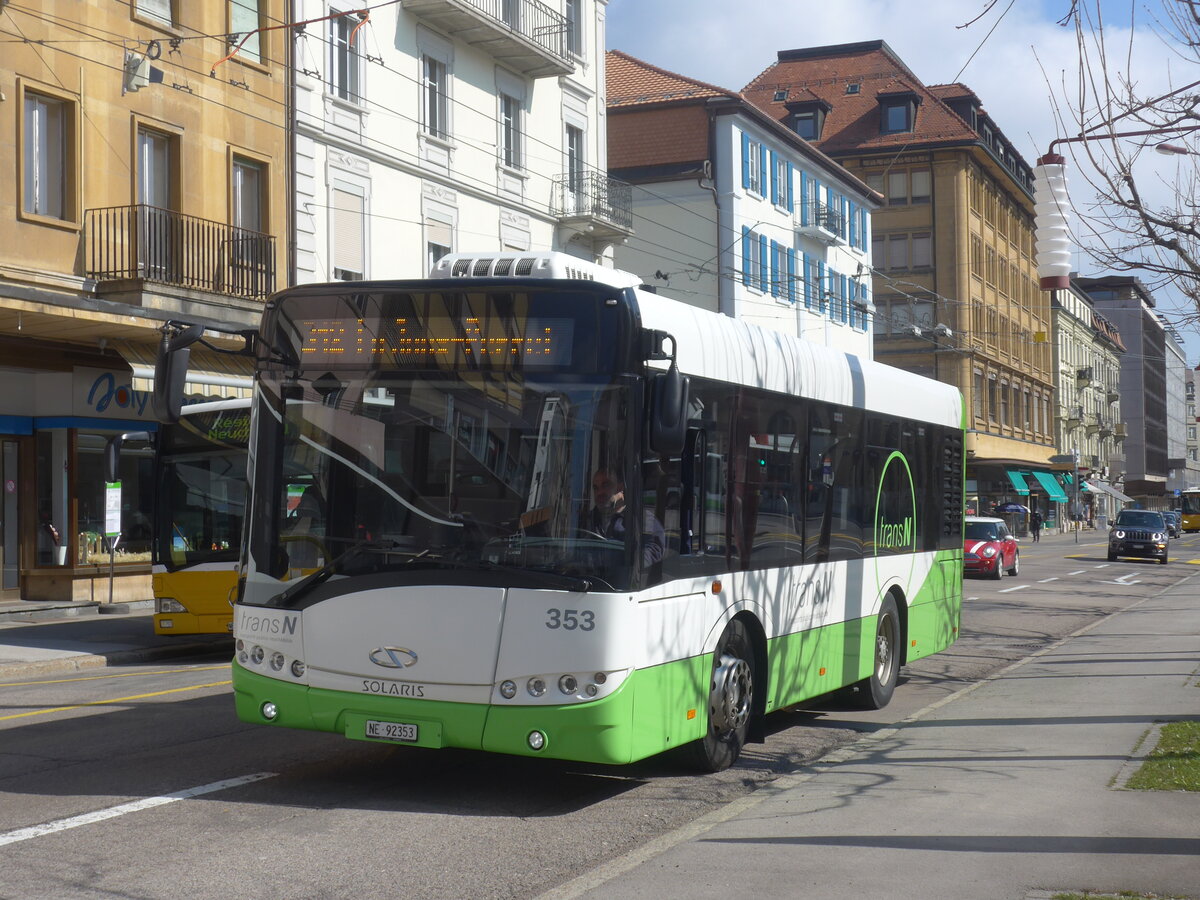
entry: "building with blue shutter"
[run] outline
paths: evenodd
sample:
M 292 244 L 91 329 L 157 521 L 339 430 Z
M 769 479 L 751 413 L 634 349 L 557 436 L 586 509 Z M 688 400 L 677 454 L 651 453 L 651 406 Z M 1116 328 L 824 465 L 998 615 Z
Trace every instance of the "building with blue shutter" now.
M 633 186 L 634 235 L 615 249 L 615 266 L 639 274 L 645 283 L 676 299 L 866 357 L 872 355 L 871 216 L 879 196 L 851 173 L 738 94 L 661 69 L 615 50 L 607 58 L 609 173 Z

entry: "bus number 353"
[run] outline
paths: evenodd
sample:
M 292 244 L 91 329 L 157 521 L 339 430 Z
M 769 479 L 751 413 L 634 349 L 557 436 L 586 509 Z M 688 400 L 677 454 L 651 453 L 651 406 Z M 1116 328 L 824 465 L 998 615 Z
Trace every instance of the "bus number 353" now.
M 582 610 L 549 608 L 546 613 L 549 617 L 545 624 L 548 629 L 555 629 L 591 631 L 595 628 L 595 616 L 592 610 Z

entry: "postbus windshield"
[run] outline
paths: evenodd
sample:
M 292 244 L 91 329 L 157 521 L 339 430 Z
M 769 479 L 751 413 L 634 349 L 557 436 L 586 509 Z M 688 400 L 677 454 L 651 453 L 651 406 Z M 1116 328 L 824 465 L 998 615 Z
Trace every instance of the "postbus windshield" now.
M 403 292 L 282 298 L 276 327 L 266 337 L 290 364 L 265 370 L 259 379 L 253 530 L 243 602 L 286 606 L 305 605 L 337 591 L 344 576 L 371 576 L 355 588 L 418 583 L 509 584 L 562 589 L 622 589 L 635 577 L 639 528 L 634 522 L 614 535 L 595 532 L 590 520 L 592 476 L 599 470 L 618 474 L 635 454 L 638 429 L 628 427 L 638 401 L 634 376 L 616 374 L 612 340 L 621 316 L 597 294 L 525 291 L 516 294 L 508 292 Z
M 237 562 L 246 511 L 246 459 L 249 430 L 249 404 L 244 403 L 223 409 L 221 404 L 205 404 L 205 411 L 187 411 L 176 424 L 162 427 L 159 436 L 159 469 L 158 512 L 156 516 L 155 562 L 172 571 L 210 562 Z

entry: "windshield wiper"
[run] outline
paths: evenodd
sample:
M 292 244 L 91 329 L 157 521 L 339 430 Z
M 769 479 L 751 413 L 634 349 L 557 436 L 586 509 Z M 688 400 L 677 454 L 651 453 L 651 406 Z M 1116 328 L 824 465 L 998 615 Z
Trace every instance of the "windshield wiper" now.
M 327 580 L 337 572 L 338 567 L 369 550 L 394 550 L 397 545 L 393 542 L 376 542 L 363 540 L 355 543 L 312 573 L 277 595 L 268 604 L 272 606 L 284 606 Z

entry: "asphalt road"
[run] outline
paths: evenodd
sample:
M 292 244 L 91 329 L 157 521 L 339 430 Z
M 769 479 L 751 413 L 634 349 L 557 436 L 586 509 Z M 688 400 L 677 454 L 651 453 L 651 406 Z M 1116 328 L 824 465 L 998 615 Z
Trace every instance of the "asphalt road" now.
M 1018 658 L 1198 571 L 1200 535 L 1174 541 L 1170 566 L 1132 560 L 1107 563 L 1100 534 L 1085 533 L 1078 545 L 1060 538 L 1022 545 L 1021 575 L 996 581 L 967 579 L 961 639 L 949 650 L 906 668 L 891 706 L 879 712 L 854 711 L 827 704 L 775 714 L 766 744 L 750 746 L 737 767 L 714 776 L 685 775 L 669 756 L 621 769 L 350 742 L 335 736 L 245 726 L 233 716 L 227 662 L 213 657 L 0 683 L 0 897 L 254 898 L 303 897 L 528 897 L 546 891 L 803 765 L 864 732 L 891 724 Z

